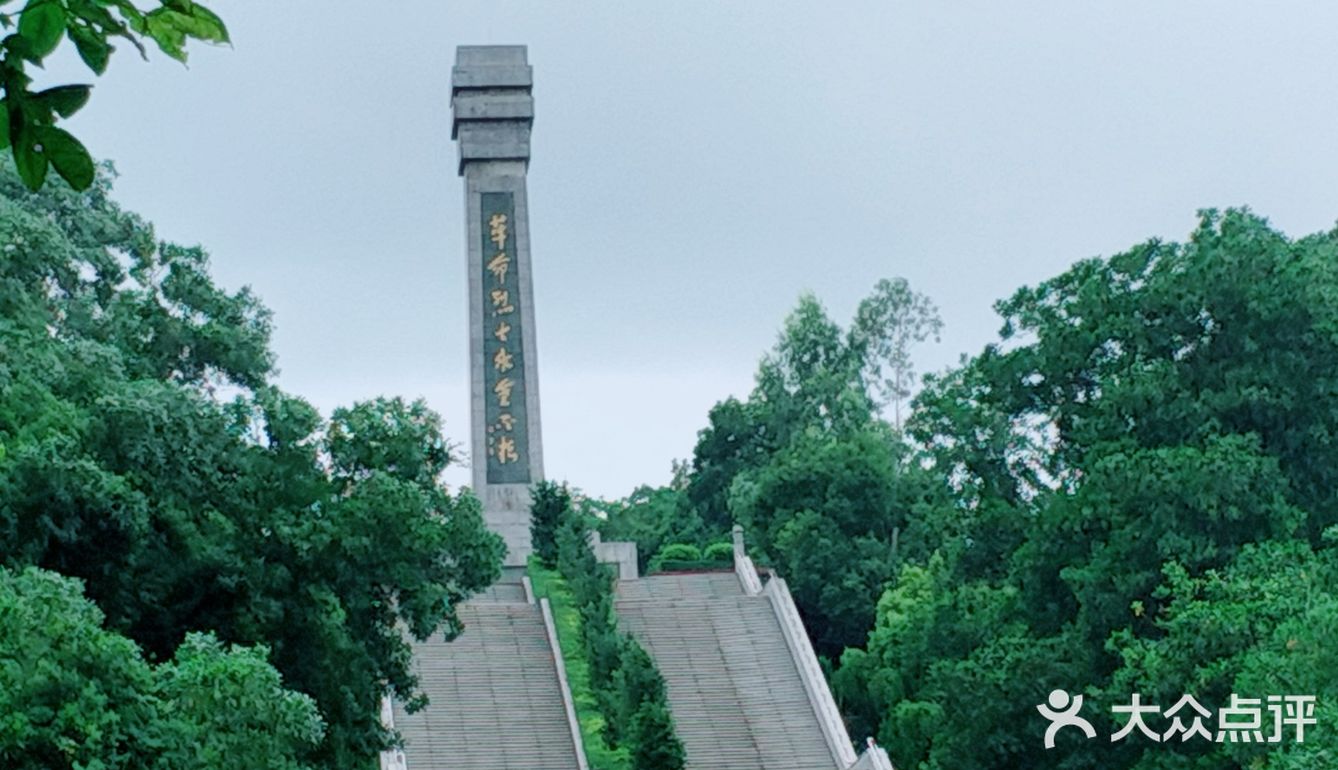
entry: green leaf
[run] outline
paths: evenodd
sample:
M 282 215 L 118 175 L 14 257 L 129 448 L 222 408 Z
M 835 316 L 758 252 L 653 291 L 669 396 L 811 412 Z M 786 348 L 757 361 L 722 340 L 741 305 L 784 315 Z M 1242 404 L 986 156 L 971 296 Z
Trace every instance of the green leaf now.
M 179 20 L 188 18 L 179 12 L 165 7 L 161 7 L 144 16 L 144 34 L 156 42 L 161 50 L 170 57 L 182 62 L 186 61 L 187 55 L 184 49 L 187 35 Z
M 142 56 L 146 57 L 147 53 L 134 35 L 129 34 L 130 30 L 139 34 L 146 34 L 146 26 L 145 15 L 129 0 L 110 0 L 109 4 L 117 9 L 120 15 L 125 21 L 125 25 L 115 30 L 115 34 L 123 37 L 135 44 Z
M 193 3 L 188 22 L 184 26 L 186 32 L 193 37 L 204 41 L 218 43 L 230 43 L 230 38 L 222 19 L 205 7 L 197 3 Z
M 21 125 L 12 148 L 17 170 L 24 184 L 31 190 L 36 191 L 40 188 L 46 176 L 48 165 L 47 158 L 34 145 L 31 132 L 24 130 Z
M 94 179 L 95 171 L 94 163 L 87 149 L 74 137 L 63 129 L 52 127 L 39 127 L 36 133 L 44 153 L 59 174 L 76 190 L 88 189 Z
M 35 95 L 35 99 L 45 106 L 53 110 L 62 117 L 69 118 L 87 103 L 91 90 L 91 86 L 85 85 L 66 85 L 45 90 Z
M 0 100 L 0 151 L 10 146 L 10 139 L 9 132 L 10 124 L 8 112 L 8 105 L 6 100 Z
M 66 24 L 66 15 L 63 7 L 53 0 L 34 0 L 21 13 L 17 33 L 30 44 L 33 54 L 40 58 L 50 54 L 55 48 L 65 30 Z
M 13 57 L 17 57 L 41 65 L 42 58 L 35 50 L 33 44 L 27 39 L 16 34 L 12 34 L 3 38 L 2 45 L 5 52 Z
M 104 74 L 111 53 L 114 49 L 103 36 L 95 31 L 91 27 L 77 26 L 69 27 L 68 35 L 75 45 L 81 58 L 92 71 L 99 75 Z

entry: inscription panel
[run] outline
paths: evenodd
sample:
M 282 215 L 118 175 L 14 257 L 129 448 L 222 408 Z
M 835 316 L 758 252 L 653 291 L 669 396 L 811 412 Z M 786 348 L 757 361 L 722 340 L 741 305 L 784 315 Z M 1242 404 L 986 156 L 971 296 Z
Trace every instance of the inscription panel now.
M 531 480 L 529 454 L 523 326 L 515 233 L 514 194 L 507 192 L 481 192 L 481 262 L 482 288 L 484 397 L 485 403 L 486 477 L 488 484 L 528 484 Z

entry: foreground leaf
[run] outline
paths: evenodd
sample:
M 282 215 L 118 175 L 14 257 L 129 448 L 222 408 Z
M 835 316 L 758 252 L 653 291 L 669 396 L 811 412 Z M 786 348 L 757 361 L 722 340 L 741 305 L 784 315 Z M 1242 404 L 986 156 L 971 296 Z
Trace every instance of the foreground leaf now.
M 85 85 L 66 85 L 44 90 L 36 95 L 37 100 L 54 111 L 62 117 L 69 118 L 86 104 L 91 92 L 91 86 Z
M 74 188 L 78 190 L 86 189 L 92 182 L 95 173 L 93 160 L 85 147 L 74 137 L 62 129 L 51 127 L 40 127 L 37 134 L 44 153 L 59 174 Z
M 66 16 L 64 8 L 53 0 L 39 0 L 28 5 L 21 13 L 18 29 L 18 34 L 28 42 L 34 55 L 41 58 L 51 53 L 58 43 L 66 25 Z
M 13 148 L 13 152 L 17 169 L 22 180 L 29 189 L 34 191 L 40 188 L 46 176 L 48 163 L 47 159 L 34 144 L 31 138 L 21 131 Z
M 68 35 L 74 43 L 81 58 L 94 73 L 100 75 L 105 72 L 111 52 L 115 49 L 103 37 L 88 27 L 76 26 L 69 29 Z

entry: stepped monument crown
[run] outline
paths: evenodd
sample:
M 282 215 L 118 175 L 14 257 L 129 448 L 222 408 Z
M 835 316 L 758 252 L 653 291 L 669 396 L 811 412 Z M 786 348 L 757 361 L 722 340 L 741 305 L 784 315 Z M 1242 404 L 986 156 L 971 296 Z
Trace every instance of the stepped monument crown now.
M 473 487 L 482 502 L 486 524 L 505 539 L 508 548 L 507 565 L 523 565 L 530 552 L 530 485 L 543 477 L 535 327 L 526 184 L 533 118 L 532 73 L 524 46 L 460 46 L 452 75 L 452 135 L 458 145 L 458 171 L 465 185 L 467 275 L 469 286 Z

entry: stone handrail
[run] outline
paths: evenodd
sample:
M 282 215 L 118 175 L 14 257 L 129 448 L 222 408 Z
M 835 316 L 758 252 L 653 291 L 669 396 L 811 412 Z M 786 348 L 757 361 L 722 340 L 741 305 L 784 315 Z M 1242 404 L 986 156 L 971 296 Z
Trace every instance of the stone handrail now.
M 735 558 L 735 571 L 746 594 L 754 596 L 763 593 L 763 588 L 757 570 L 750 557 L 745 555 Z
M 380 752 L 379 761 L 381 770 L 406 770 L 406 757 L 399 747 Z M 394 730 L 392 701 L 388 695 L 384 695 L 381 700 L 380 717 L 382 724 L 388 730 Z
M 867 748 L 860 756 L 859 761 L 849 770 L 895 770 L 886 751 L 875 743 L 870 737 L 867 741 Z
M 732 532 L 733 545 L 734 568 L 743 589 L 747 595 L 754 596 L 761 594 L 763 590 L 762 585 L 755 566 L 751 558 L 747 556 L 744 543 L 742 527 L 735 525 Z
M 762 593 L 770 599 L 784 636 L 830 749 L 840 769 L 851 768 L 858 760 L 847 731 L 785 581 L 773 574 Z M 879 770 L 874 764 L 872 770 Z
M 532 582 L 528 575 L 522 575 L 521 582 L 523 589 L 526 603 L 531 605 L 535 604 L 535 594 L 534 594 Z
M 551 652 L 553 656 L 561 693 L 578 764 L 578 770 L 589 770 L 579 724 L 565 668 L 565 663 L 562 653 L 549 600 L 545 597 L 538 599 Z

